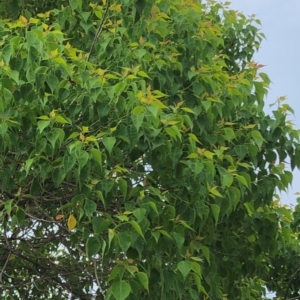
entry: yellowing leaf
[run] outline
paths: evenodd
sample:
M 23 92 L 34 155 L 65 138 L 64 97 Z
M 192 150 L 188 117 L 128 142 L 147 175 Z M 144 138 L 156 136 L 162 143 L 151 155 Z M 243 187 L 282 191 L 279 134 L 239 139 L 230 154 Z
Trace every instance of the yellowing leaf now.
M 189 108 L 188 107 L 185 107 L 181 108 L 181 109 L 187 112 L 195 114 L 195 112 Z
M 188 158 L 193 159 L 198 157 L 198 154 L 196 153 L 192 153 L 190 154 L 185 158 Z
M 59 115 L 55 117 L 56 122 L 57 122 L 61 124 L 68 124 L 69 123 L 66 119 Z
M 118 13 L 121 11 L 121 5 L 119 4 L 120 5 L 114 4 L 112 4 L 109 8 L 109 10 L 114 11 Z
M 189 134 L 188 134 L 190 138 L 191 139 L 195 141 L 200 143 L 200 142 L 196 136 L 192 133 L 191 133 Z
M 10 260 L 16 259 L 14 258 L 16 257 L 14 253 L 11 253 L 9 257 L 9 261 Z
M 71 231 L 76 226 L 77 222 L 76 218 L 71 214 L 68 219 L 67 226 L 68 224 L 68 230 Z
M 215 154 L 207 150 L 205 150 L 203 154 L 204 156 L 210 159 L 212 159 L 214 155 Z
M 96 70 L 99 75 L 102 76 L 105 74 L 106 70 L 104 70 L 100 68 Z
M 54 57 L 58 55 L 58 49 L 56 49 L 50 52 L 50 53 L 52 57 Z
M 45 120 L 49 120 L 49 117 L 45 115 L 41 115 L 43 116 L 38 117 L 38 119 Z
M 136 47 L 140 45 L 136 42 L 132 42 L 134 43 L 130 43 L 129 46 L 132 47 Z
M 257 124 L 250 124 L 242 127 L 245 129 L 251 129 L 257 126 Z
M 70 43 L 68 42 L 65 47 L 66 49 L 70 49 L 71 47 Z
M 219 197 L 223 197 L 218 191 L 216 186 L 211 188 L 210 187 L 209 192 L 214 195 Z
M 54 118 L 56 115 L 55 110 L 52 110 L 49 115 L 50 115 L 51 118 Z
M 35 24 L 39 22 L 41 20 L 34 18 L 30 18 L 30 21 L 28 21 L 32 24 Z
M 134 75 L 132 74 L 126 77 L 129 79 L 134 79 L 138 78 Z
M 138 75 L 142 77 L 145 77 L 150 79 L 150 78 L 144 71 L 141 71 L 137 72 Z
M 93 136 L 88 136 L 90 137 L 86 137 L 85 141 L 86 139 L 86 141 L 95 142 L 97 141 L 97 138 Z

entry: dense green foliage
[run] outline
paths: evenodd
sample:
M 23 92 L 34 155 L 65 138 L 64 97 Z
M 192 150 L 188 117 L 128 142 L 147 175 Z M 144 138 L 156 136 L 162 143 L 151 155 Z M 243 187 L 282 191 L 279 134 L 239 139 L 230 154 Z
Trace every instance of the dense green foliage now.
M 0 24 L 0 214 L 1 221 L 0 282 L 2 299 L 70 299 L 126 299 L 264 299 L 266 286 L 283 299 L 297 295 L 299 286 L 298 257 L 299 205 L 293 210 L 280 206 L 275 191 L 286 191 L 292 181 L 292 173 L 284 168 L 287 161 L 291 161 L 292 168 L 300 167 L 299 132 L 292 127 L 286 116 L 293 110 L 280 98 L 278 107 L 270 117 L 263 112 L 264 100 L 270 80 L 252 58 L 264 35 L 256 28 L 258 21 L 212 1 L 205 5 L 193 0 L 116 0 L 90 4 L 76 0 L 70 0 L 69 4 L 38 15 L 27 7 L 27 13 L 14 20 L 3 20 Z M 52 1 L 39 1 L 50 8 Z

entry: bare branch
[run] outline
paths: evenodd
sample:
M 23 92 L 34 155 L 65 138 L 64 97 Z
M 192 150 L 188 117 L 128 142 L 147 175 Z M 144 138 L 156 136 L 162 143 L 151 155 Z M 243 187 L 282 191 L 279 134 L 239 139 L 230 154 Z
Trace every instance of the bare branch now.
M 108 0 L 107 3 L 106 9 L 102 19 L 101 23 L 97 32 L 92 43 L 87 59 L 87 63 L 89 61 L 94 47 L 96 42 L 98 39 L 103 29 L 104 24 L 107 18 L 107 16 L 110 4 L 110 0 Z

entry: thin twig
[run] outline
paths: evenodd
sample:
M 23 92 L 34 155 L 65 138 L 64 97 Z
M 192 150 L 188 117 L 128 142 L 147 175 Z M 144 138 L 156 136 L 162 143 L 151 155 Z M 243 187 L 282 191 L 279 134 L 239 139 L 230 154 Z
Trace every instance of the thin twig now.
M 5 270 L 11 255 L 11 251 L 10 251 L 7 257 L 4 265 L 1 270 L 0 275 L 0 283 L 2 283 L 2 276 Z
M 98 283 L 98 288 L 103 297 L 104 297 L 104 291 L 103 291 L 98 277 L 97 270 L 97 264 L 96 266 L 97 261 L 95 260 L 93 261 L 94 265 L 94 269 L 97 285 Z
M 104 23 L 106 20 L 108 12 L 110 5 L 110 0 L 107 0 L 107 4 L 105 12 L 102 19 L 101 23 L 97 32 L 92 43 L 87 59 L 87 63 L 88 62 L 90 58 L 94 47 L 96 42 L 98 39 L 103 29 Z

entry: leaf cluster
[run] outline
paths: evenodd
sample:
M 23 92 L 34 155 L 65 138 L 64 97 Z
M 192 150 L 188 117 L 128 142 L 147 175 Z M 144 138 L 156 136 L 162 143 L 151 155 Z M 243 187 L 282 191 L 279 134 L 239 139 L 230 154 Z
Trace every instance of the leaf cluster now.
M 67 299 L 71 295 L 77 299 L 259 299 L 265 296 L 265 285 L 272 290 L 294 290 L 295 284 L 287 281 L 288 266 L 293 265 L 293 254 L 298 255 L 297 214 L 273 201 L 275 190 L 286 191 L 292 181 L 292 173 L 284 167 L 289 160 L 293 168 L 300 166 L 299 134 L 287 120 L 290 107 L 284 103 L 270 117 L 264 113 L 264 98 L 271 80 L 251 58 L 264 37 L 254 25 L 260 21 L 245 16 L 213 1 L 203 4 L 196 1 L 167 0 L 155 1 L 108 0 L 87 5 L 79 0 L 70 0 L 69 4 L 29 18 L 22 15 L 16 20 L 1 20 L 0 25 L 0 216 L 1 220 L 0 281 L 3 299 Z M 94 39 L 102 23 L 104 27 L 98 39 Z M 287 259 L 285 268 L 281 263 Z

